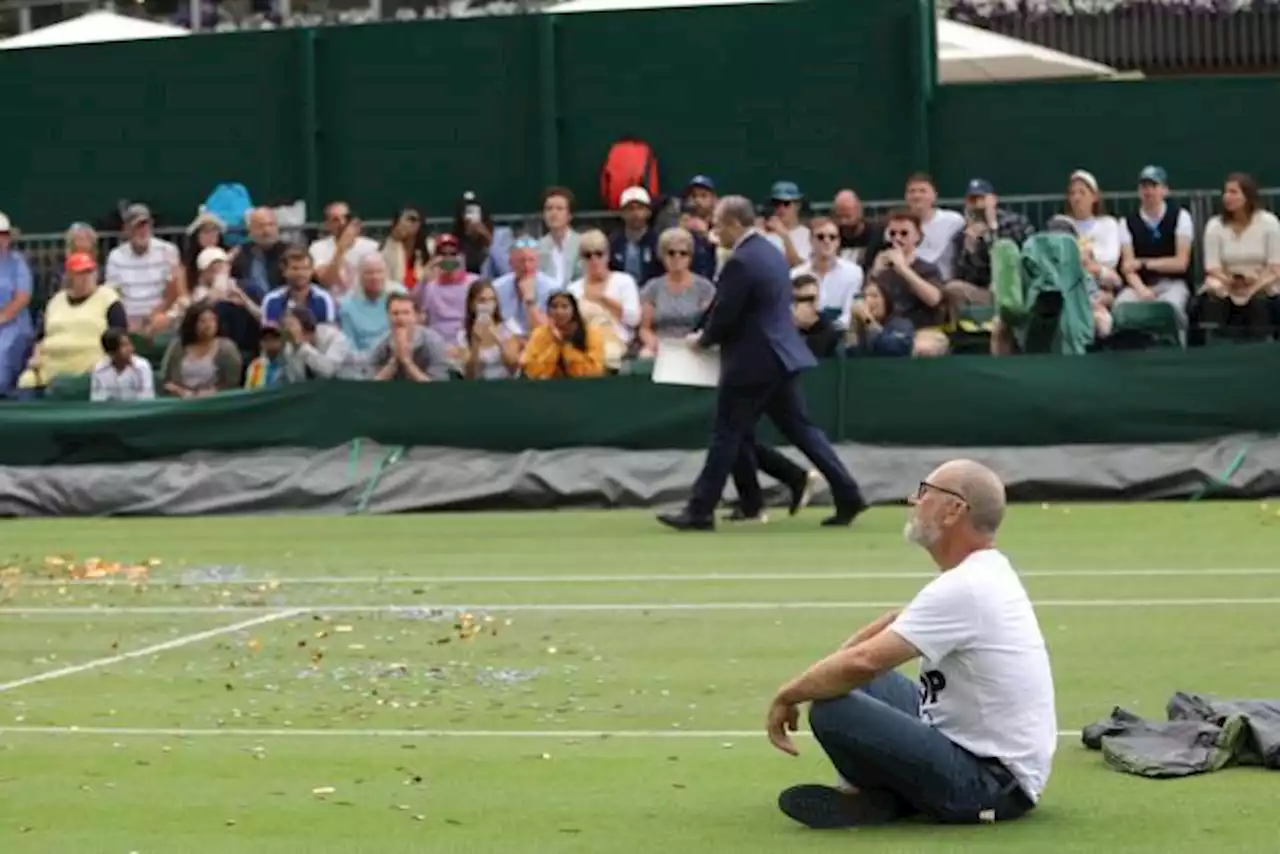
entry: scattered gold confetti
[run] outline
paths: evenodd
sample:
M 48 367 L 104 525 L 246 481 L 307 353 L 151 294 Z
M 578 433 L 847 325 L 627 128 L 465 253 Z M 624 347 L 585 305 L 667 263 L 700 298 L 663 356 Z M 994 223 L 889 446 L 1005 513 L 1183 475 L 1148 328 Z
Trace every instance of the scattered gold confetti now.
M 333 794 L 337 791 L 334 787 L 328 786 L 318 787 L 312 789 L 312 794 L 316 796 L 324 796 Z
M 557 652 L 557 648 L 553 646 L 547 648 L 547 653 L 552 654 L 556 654 Z
M 249 649 L 255 652 L 259 651 L 262 647 L 262 644 L 260 640 L 256 638 L 248 640 L 247 645 Z
M 348 645 L 348 650 L 363 650 L 366 648 L 364 644 L 355 643 L 357 644 L 352 644 Z
M 334 627 L 334 631 L 340 633 L 350 633 L 355 629 L 350 625 L 339 625 Z

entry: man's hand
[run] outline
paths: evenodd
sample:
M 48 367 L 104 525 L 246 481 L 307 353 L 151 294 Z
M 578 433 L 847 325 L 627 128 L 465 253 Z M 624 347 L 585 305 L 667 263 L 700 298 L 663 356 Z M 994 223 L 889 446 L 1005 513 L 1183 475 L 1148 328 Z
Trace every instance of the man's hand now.
M 768 218 L 765 223 L 766 230 L 774 234 L 781 236 L 788 233 L 788 230 L 779 217 L 775 215 Z
M 879 257 L 884 258 L 887 265 L 895 269 L 900 271 L 907 268 L 907 264 L 903 253 L 898 247 L 893 247 L 883 251 Z
M 412 349 L 410 343 L 409 330 L 402 327 L 398 327 L 393 330 L 392 339 L 393 354 L 398 361 L 403 362 L 412 357 Z
M 1154 292 L 1149 287 L 1142 283 L 1131 283 L 1130 286 L 1134 292 L 1141 301 L 1147 302 L 1155 300 L 1156 296 Z
M 798 756 L 799 752 L 792 741 L 790 733 L 798 731 L 799 717 L 799 708 L 776 697 L 770 706 L 767 717 L 766 730 L 771 744 L 779 750 L 793 756 Z
M 291 313 L 285 313 L 282 323 L 282 329 L 289 340 L 296 344 L 302 344 L 304 337 L 302 326 L 297 317 Z
M 535 299 L 536 274 L 519 279 L 516 284 L 519 296 L 522 302 L 527 302 Z

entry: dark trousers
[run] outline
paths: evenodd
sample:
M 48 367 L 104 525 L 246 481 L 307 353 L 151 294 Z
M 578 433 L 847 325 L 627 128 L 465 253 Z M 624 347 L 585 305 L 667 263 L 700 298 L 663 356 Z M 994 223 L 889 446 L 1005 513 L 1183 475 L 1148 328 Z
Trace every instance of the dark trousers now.
M 717 397 L 717 409 L 710 445 L 703 468 L 694 484 L 688 507 L 689 514 L 700 519 L 710 516 L 720 501 L 726 481 L 732 475 L 744 508 L 750 510 L 762 506 L 762 495 L 758 481 L 757 447 L 754 441 L 754 428 L 761 416 L 768 416 L 785 438 L 805 455 L 823 475 L 829 485 L 837 508 L 857 508 L 863 503 L 858 485 L 839 459 L 823 432 L 810 420 L 800 388 L 798 374 L 792 373 L 765 384 L 721 387 Z
M 748 455 L 745 465 L 735 465 L 732 474 L 739 499 L 739 508 L 748 515 L 755 515 L 764 509 L 764 497 L 757 477 L 754 472 L 758 469 L 789 488 L 798 489 L 803 487 L 809 471 L 794 462 L 784 454 L 773 447 L 759 443 L 751 436 L 743 444 L 740 453 Z M 754 456 L 754 463 L 749 457 Z
M 987 819 L 982 814 L 993 810 L 995 821 L 1016 819 L 1034 807 L 1032 800 L 1022 792 L 1011 773 L 996 761 L 974 756 L 919 719 L 919 691 L 917 685 L 895 670 L 844 697 L 812 703 L 809 716 L 812 732 L 842 778 L 859 789 L 889 791 L 897 796 L 904 815 L 919 813 L 945 823 L 977 823 Z
M 1206 293 L 1201 295 L 1198 308 L 1199 322 L 1212 328 L 1229 328 L 1239 330 L 1238 334 L 1245 338 L 1261 340 L 1271 338 L 1275 309 L 1275 299 L 1264 294 L 1257 294 L 1243 306 L 1237 305 L 1228 298 L 1223 298 Z

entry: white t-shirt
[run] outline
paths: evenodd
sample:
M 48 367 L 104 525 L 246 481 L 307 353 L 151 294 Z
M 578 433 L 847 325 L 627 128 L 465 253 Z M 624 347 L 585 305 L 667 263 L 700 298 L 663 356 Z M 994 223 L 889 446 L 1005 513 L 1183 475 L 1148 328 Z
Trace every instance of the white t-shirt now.
M 344 269 L 342 273 L 340 292 L 345 293 L 355 282 L 359 281 L 359 265 L 366 256 L 379 253 L 378 243 L 368 237 L 358 236 L 344 257 Z M 313 242 L 308 249 L 314 267 L 318 269 L 331 263 L 336 253 L 335 239 L 330 235 Z
M 641 307 L 638 287 L 633 277 L 623 272 L 612 271 L 604 287 L 604 295 L 620 303 L 622 310 L 621 320 L 610 313 L 610 322 L 619 340 L 624 344 L 629 344 L 641 319 Z M 584 278 L 572 282 L 566 290 L 574 296 L 579 302 L 583 300 L 586 288 Z
M 807 226 L 801 224 L 790 230 L 789 235 L 794 249 L 799 257 L 804 258 L 810 257 L 812 253 L 811 232 Z M 780 236 L 770 233 L 764 233 L 765 238 L 780 251 L 784 251 L 783 241 Z
M 1118 266 L 1120 255 L 1120 223 L 1110 215 L 1074 220 L 1079 235 L 1089 240 L 1094 260 L 1101 265 L 1114 269 Z
M 838 309 L 840 314 L 835 323 L 845 329 L 850 326 L 852 303 L 860 292 L 864 282 L 864 273 L 859 265 L 841 258 L 837 258 L 833 267 L 824 275 L 820 275 L 815 272 L 810 261 L 796 267 L 790 272 L 793 280 L 801 275 L 812 275 L 819 280 L 819 310 Z
M 953 239 L 965 226 L 965 217 L 957 212 L 945 209 L 934 209 L 932 216 L 922 224 L 922 239 L 916 250 L 916 257 L 934 264 L 939 268 L 944 281 L 950 280 L 953 275 L 955 248 Z
M 1000 759 L 1032 801 L 1038 800 L 1048 781 L 1057 740 L 1054 685 L 1047 650 L 1032 604 L 1016 572 L 1001 551 L 990 549 L 973 553 L 955 568 L 942 573 L 922 589 L 889 628 L 920 651 L 921 718 L 958 745 L 979 757 Z

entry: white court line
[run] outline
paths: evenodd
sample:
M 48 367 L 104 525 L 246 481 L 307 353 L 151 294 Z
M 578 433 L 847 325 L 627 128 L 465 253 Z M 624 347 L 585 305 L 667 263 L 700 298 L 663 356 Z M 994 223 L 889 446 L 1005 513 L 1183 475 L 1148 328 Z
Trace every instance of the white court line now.
M 184 636 L 140 649 L 36 674 L 0 684 L 0 693 L 76 674 L 130 660 L 172 650 L 217 637 L 290 617 L 303 613 L 296 609 L 276 611 L 256 618 L 244 620 L 230 625 Z
M 142 736 L 146 737 L 165 736 L 184 738 L 218 737 L 259 738 L 296 737 L 314 738 L 467 739 L 497 739 L 506 738 L 529 739 L 687 739 L 764 738 L 764 730 L 696 730 L 542 731 L 387 729 L 210 729 L 53 726 L 0 726 L 0 734 Z M 1059 730 L 1059 739 L 1080 737 L 1080 730 Z M 802 731 L 794 735 L 810 736 L 810 732 Z
M 147 580 L 149 584 L 175 587 L 285 585 L 379 586 L 390 585 L 470 584 L 643 583 L 669 582 L 674 583 L 729 581 L 798 581 L 915 580 L 933 577 L 937 574 L 910 570 L 898 571 L 875 570 L 863 572 L 727 573 L 596 575 L 401 576 L 322 576 L 220 579 L 213 577 L 190 579 L 157 577 Z M 1078 578 L 1253 577 L 1280 576 L 1280 568 L 1209 569 L 1100 569 L 1020 571 L 1021 578 Z M 132 586 L 137 582 L 115 578 L 64 580 L 41 578 L 21 581 L 16 586 L 31 587 Z
M 278 612 L 276 606 L 65 606 L 0 608 L 0 617 L 164 615 L 256 613 L 270 612 L 274 619 L 305 614 L 422 614 L 425 619 L 435 611 L 454 612 L 682 612 L 883 609 L 902 607 L 902 600 L 864 601 L 832 601 L 664 603 L 512 603 L 506 604 L 422 603 L 411 605 L 345 605 L 339 604 L 295 606 L 290 611 Z M 1106 599 L 1065 599 L 1032 601 L 1035 608 L 1135 608 L 1280 605 L 1280 598 L 1264 598 Z

